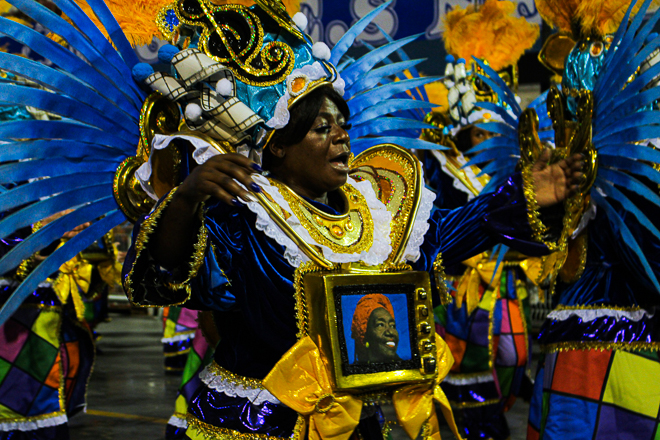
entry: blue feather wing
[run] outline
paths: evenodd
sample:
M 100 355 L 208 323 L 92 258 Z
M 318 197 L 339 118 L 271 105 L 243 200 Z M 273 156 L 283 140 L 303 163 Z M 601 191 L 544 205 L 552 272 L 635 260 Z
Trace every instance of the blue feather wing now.
M 0 261 L 0 273 L 5 274 L 14 269 L 23 261 L 60 238 L 66 232 L 81 224 L 91 222 L 90 226 L 52 253 L 20 284 L 0 311 L 0 325 L 4 322 L 36 288 L 44 280 L 62 265 L 102 236 L 110 229 L 126 220 L 113 196 L 114 172 L 126 157 L 134 155 L 140 138 L 139 125 L 140 110 L 146 95 L 132 79 L 131 70 L 138 58 L 103 0 L 88 0 L 89 4 L 110 36 L 109 42 L 73 0 L 53 0 L 70 20 L 70 24 L 35 1 L 11 0 L 12 4 L 46 28 L 63 38 L 75 52 L 70 51 L 30 28 L 0 17 L 1 32 L 49 59 L 55 67 L 51 67 L 14 55 L 0 53 L 0 69 L 37 83 L 44 90 L 27 87 L 19 80 L 0 83 L 0 102 L 28 105 L 61 117 L 61 120 L 28 120 L 0 123 L 0 142 L 4 143 L 0 155 L 0 180 L 4 185 L 0 193 L 0 211 L 9 213 L 0 221 L 0 238 L 6 238 L 21 229 L 58 212 L 67 211 L 66 215 L 44 226 L 7 252 Z

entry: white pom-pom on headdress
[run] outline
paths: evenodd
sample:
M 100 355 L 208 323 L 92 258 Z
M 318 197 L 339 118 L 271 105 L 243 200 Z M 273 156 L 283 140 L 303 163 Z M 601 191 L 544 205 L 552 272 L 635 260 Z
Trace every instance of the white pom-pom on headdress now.
M 185 111 L 185 116 L 186 120 L 193 122 L 197 122 L 201 120 L 202 116 L 202 109 L 197 103 L 191 103 L 186 106 Z
M 308 23 L 308 19 L 307 19 L 306 15 L 301 12 L 297 12 L 292 18 L 293 21 L 300 30 L 304 32 L 307 27 Z
M 330 59 L 331 52 L 328 46 L 323 42 L 318 42 L 313 44 L 312 49 L 312 53 L 315 58 L 327 61 Z
M 226 78 L 222 78 L 217 82 L 216 87 L 216 93 L 224 97 L 234 96 L 233 95 L 233 85 L 231 81 L 230 80 Z

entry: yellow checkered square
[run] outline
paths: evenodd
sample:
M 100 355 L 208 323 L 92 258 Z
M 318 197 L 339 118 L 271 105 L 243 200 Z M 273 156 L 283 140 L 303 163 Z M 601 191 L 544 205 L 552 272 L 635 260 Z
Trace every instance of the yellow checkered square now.
M 660 363 L 634 354 L 622 351 L 616 351 L 611 366 L 608 380 L 603 397 L 603 401 L 652 418 L 657 417 L 660 406 Z

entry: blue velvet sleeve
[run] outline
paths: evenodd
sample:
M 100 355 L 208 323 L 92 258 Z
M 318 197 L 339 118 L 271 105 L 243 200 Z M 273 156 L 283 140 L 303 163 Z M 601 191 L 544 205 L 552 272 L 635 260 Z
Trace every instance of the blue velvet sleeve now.
M 208 231 L 203 223 L 199 232 L 194 254 L 184 266 L 169 270 L 159 265 L 152 256 L 147 245 L 148 240 L 157 228 L 160 216 L 166 207 L 172 192 L 161 199 L 150 214 L 140 219 L 136 224 L 133 231 L 132 244 L 125 259 L 122 276 L 124 288 L 130 300 L 138 306 L 161 306 L 186 304 L 186 307 L 200 309 L 225 310 L 233 307 L 235 298 L 229 290 L 229 285 L 217 256 L 215 245 L 208 243 Z M 204 291 L 208 297 L 213 299 L 210 304 L 199 303 L 196 292 Z
M 481 195 L 473 199 L 464 206 L 453 210 L 436 210 L 429 221 L 430 226 L 421 249 L 420 259 L 414 264 L 415 270 L 430 271 L 438 254 L 442 254 L 443 264 L 447 266 L 459 263 L 478 253 L 488 250 L 498 243 L 502 243 L 529 256 L 548 254 L 548 250 L 546 246 L 533 240 L 528 218 L 526 202 L 521 175 L 517 172 L 493 193 Z
M 453 209 L 466 205 L 468 198 L 468 194 L 457 189 L 453 185 L 453 177 L 446 173 L 442 168 L 440 162 L 429 152 L 425 153 L 423 163 L 424 171 L 428 184 L 435 193 L 436 197 L 434 204 L 438 209 Z

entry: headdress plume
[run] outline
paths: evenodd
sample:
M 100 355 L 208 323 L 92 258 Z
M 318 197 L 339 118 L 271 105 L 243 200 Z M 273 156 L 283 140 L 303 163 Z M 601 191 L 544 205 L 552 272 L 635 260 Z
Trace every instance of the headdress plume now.
M 445 19 L 445 29 L 444 33 L 445 47 L 448 53 L 458 58 L 463 58 L 469 62 L 474 57 L 487 60 L 494 70 L 498 71 L 510 65 L 516 64 L 525 51 L 532 46 L 539 36 L 539 27 L 522 18 L 512 16 L 515 9 L 514 3 L 509 1 L 488 0 L 478 7 L 472 6 L 465 8 L 458 7 L 448 13 Z

